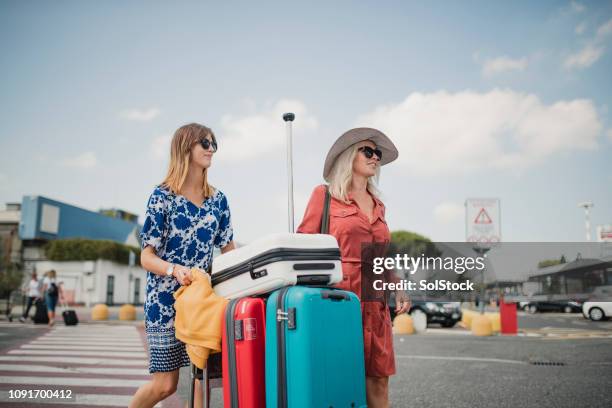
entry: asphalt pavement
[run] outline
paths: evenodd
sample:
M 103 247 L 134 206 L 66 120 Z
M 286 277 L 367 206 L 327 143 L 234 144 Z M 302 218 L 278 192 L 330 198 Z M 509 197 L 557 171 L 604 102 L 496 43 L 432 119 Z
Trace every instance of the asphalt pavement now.
M 583 407 L 603 408 L 612 406 L 612 394 L 610 387 L 612 376 L 612 338 L 600 338 L 564 339 L 554 342 L 545 337 L 513 337 L 509 336 L 477 337 L 447 334 L 441 335 L 429 333 L 425 335 L 395 336 L 395 345 L 397 373 L 391 380 L 391 399 L 394 407 L 470 408 L 479 407 L 566 407 L 570 408 Z
M 460 326 L 450 329 L 432 326 L 423 334 L 394 336 L 397 374 L 390 380 L 390 395 L 393 407 L 573 407 L 612 407 L 612 392 L 608 389 L 612 379 L 612 321 L 590 322 L 578 314 L 548 313 L 531 315 L 520 312 L 519 317 L 519 336 L 476 337 Z M 6 400 L 9 389 L 28 387 L 59 389 L 70 388 L 79 396 L 81 403 L 66 401 L 61 406 L 124 406 L 138 386 L 148 380 L 145 344 L 139 322 L 89 322 L 85 319 L 77 328 L 66 328 L 61 323 L 52 329 L 42 325 L 0 322 L 0 401 L 2 406 L 46 406 L 50 401 L 10 402 Z M 180 407 L 187 398 L 189 373 L 187 367 L 181 371 L 178 393 L 165 403 L 161 407 Z M 222 407 L 221 388 L 213 388 L 211 407 Z

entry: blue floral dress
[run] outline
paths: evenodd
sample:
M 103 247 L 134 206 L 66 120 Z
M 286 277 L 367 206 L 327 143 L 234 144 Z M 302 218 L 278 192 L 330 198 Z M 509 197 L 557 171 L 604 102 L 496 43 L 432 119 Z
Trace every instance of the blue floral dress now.
M 154 189 L 149 199 L 143 228 L 140 235 L 142 249 L 150 245 L 159 257 L 165 261 L 190 268 L 194 267 L 206 270 L 212 262 L 213 250 L 214 246 L 221 248 L 233 240 L 233 233 L 227 199 L 221 191 L 217 190 L 198 207 L 183 196 L 175 194 L 165 187 L 159 186 Z M 147 287 L 144 307 L 145 315 L 145 328 L 150 357 L 149 373 L 173 371 L 183 366 L 189 365 L 189 359 L 184 344 L 175 338 L 174 319 L 175 315 L 173 294 L 180 286 L 176 278 L 157 275 L 147 271 Z

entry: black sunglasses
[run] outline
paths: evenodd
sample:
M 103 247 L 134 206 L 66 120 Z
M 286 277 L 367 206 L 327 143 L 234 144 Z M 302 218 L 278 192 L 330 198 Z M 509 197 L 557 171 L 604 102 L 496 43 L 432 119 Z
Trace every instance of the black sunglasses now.
M 218 150 L 218 146 L 215 140 L 212 141 L 206 138 L 204 138 L 199 141 L 204 150 L 207 150 L 207 152 L 212 145 L 212 149 L 213 153 L 217 151 Z
M 379 161 L 382 160 L 382 151 L 379 149 L 374 149 L 368 146 L 363 146 L 358 149 L 358 150 L 364 154 L 364 155 L 367 159 L 371 159 L 375 153 L 376 157 L 377 156 Z

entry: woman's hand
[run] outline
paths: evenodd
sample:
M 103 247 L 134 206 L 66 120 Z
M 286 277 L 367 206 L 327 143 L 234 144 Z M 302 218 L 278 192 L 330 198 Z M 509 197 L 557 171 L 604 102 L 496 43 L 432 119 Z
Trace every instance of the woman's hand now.
M 230 251 L 236 249 L 234 241 L 232 239 L 227 245 L 222 248 L 221 249 L 221 253 L 223 254 Z
M 180 265 L 174 265 L 173 275 L 181 285 L 186 286 L 191 284 L 192 280 L 191 274 L 191 270 L 188 268 L 184 266 Z
M 396 314 L 401 314 L 406 312 L 410 309 L 411 305 L 411 302 L 409 298 L 406 293 L 402 290 L 398 290 L 395 295 L 396 307 Z

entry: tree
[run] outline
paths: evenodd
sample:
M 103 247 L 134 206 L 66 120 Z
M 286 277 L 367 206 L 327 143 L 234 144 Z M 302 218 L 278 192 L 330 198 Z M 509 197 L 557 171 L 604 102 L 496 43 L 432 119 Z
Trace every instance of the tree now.
M 414 232 L 403 230 L 399 230 L 391 232 L 391 242 L 389 246 L 389 255 L 402 254 L 406 254 L 411 257 L 417 257 L 422 255 L 429 256 L 438 256 L 440 252 L 429 238 Z
M 94 240 L 88 239 L 76 238 L 74 239 L 61 239 L 49 241 L 45 247 L 45 253 L 48 259 L 54 261 L 78 261 L 104 259 L 127 265 L 129 264 L 130 252 L 134 252 L 136 256 L 136 263 L 139 264 L 140 253 L 140 249 L 136 247 L 130 246 L 109 240 Z
M 21 287 L 23 276 L 23 272 L 19 265 L 10 261 L 5 244 L 0 236 L 0 298 L 10 298 L 11 293 Z
M 556 265 L 563 264 L 567 262 L 565 256 L 563 255 L 558 259 L 546 259 L 539 262 L 538 263 L 538 268 L 540 269 Z

